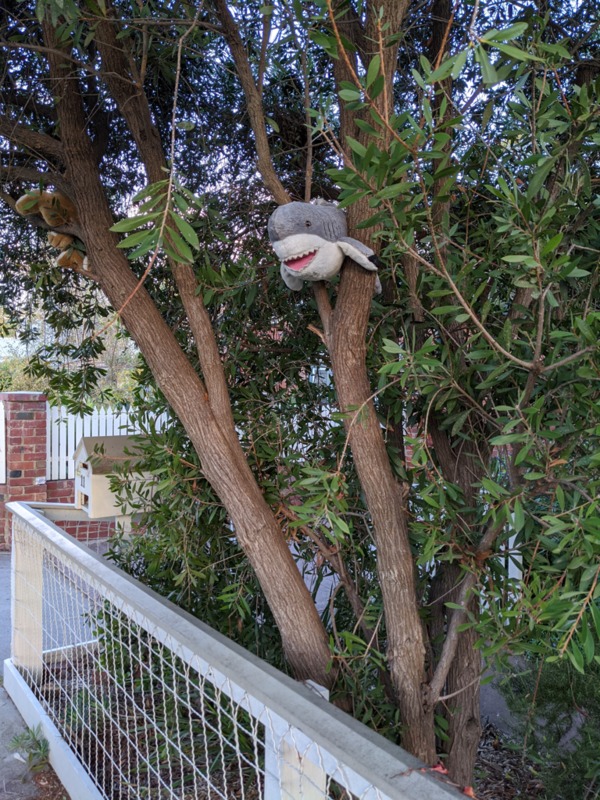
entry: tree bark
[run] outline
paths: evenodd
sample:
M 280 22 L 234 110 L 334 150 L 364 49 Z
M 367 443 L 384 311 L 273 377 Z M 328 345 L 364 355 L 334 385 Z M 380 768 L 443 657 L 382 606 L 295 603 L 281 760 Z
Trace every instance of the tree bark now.
M 481 657 L 476 645 L 479 637 L 474 629 L 452 632 L 451 627 L 453 617 L 461 612 L 447 608 L 446 603 L 460 603 L 461 591 L 465 580 L 474 586 L 475 581 L 470 573 L 465 573 L 457 563 L 439 564 L 439 572 L 433 585 L 432 603 L 434 608 L 431 641 L 456 636 L 455 650 L 445 680 L 442 694 L 449 695 L 441 710 L 449 722 L 446 766 L 455 782 L 470 785 L 480 736 L 480 691 Z M 476 501 L 476 484 L 483 475 L 483 465 L 488 451 L 486 446 L 480 454 L 465 443 L 458 457 L 453 451 L 446 432 L 440 429 L 435 414 L 430 417 L 429 432 L 442 473 L 445 479 L 461 487 L 465 509 L 473 508 Z M 479 607 L 479 599 L 470 592 L 466 596 L 464 609 L 477 618 Z M 470 515 L 466 511 L 463 521 L 463 530 L 457 530 L 456 538 L 464 542 Z
M 433 711 L 425 707 L 423 689 L 425 685 L 425 647 L 416 594 L 414 567 L 408 533 L 408 520 L 403 488 L 394 477 L 384 441 L 382 428 L 377 418 L 366 368 L 366 333 L 375 278 L 347 259 L 335 310 L 329 315 L 324 304 L 320 302 L 340 410 L 346 413 L 345 425 L 356 468 L 373 524 L 373 536 L 377 552 L 377 572 L 382 592 L 387 638 L 387 661 L 402 721 L 402 745 L 427 763 L 435 762 L 435 741 L 433 733 Z

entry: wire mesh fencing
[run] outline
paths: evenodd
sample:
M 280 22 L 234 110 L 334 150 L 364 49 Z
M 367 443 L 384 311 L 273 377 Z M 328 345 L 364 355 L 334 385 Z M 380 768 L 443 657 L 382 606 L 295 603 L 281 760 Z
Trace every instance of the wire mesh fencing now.
M 56 527 L 38 509 L 17 503 L 9 504 L 13 515 L 13 609 L 12 662 L 45 713 L 93 781 L 99 797 L 109 800 L 210 800 L 218 798 L 336 800 L 403 798 L 410 800 L 438 800 L 459 796 L 448 786 L 436 780 L 415 759 L 334 708 L 315 692 L 298 684 L 155 594 Z

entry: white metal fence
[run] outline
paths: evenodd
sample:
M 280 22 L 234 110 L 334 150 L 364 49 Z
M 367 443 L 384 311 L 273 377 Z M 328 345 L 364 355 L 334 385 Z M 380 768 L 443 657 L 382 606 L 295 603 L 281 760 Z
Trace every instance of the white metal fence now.
M 13 614 L 12 659 L 5 663 L 5 686 L 31 725 L 43 721 L 43 731 L 62 754 L 53 763 L 71 796 L 80 800 L 135 800 L 292 799 L 331 798 L 337 800 L 403 798 L 407 800 L 446 800 L 461 796 L 406 753 L 336 709 L 310 689 L 295 682 L 139 584 L 56 527 L 48 518 L 66 518 L 58 506 L 10 503 L 13 520 Z
M 73 455 L 82 436 L 103 436 L 124 435 L 140 432 L 140 427 L 127 410 L 117 410 L 110 408 L 96 408 L 88 414 L 73 415 L 63 406 L 53 406 L 47 405 L 47 480 L 74 479 L 74 468 Z M 158 421 L 161 425 L 165 418 L 161 417 Z

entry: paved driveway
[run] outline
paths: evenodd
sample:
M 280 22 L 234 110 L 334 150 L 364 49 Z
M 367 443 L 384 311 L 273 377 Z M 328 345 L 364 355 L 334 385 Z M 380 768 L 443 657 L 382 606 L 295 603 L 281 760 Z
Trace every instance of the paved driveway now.
M 12 738 L 26 729 L 22 718 L 2 686 L 0 690 L 0 799 L 5 800 L 36 800 L 39 796 L 38 789 L 26 772 L 25 765 L 14 757 L 14 753 L 8 750 L 8 745 Z M 10 656 L 10 553 L 0 553 L 0 664 Z

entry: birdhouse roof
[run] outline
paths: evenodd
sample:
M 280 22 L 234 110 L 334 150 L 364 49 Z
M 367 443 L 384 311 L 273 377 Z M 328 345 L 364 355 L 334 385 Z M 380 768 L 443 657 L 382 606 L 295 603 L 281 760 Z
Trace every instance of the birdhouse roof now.
M 85 436 L 81 438 L 74 454 L 74 462 L 89 461 L 91 470 L 95 474 L 107 474 L 114 471 L 120 463 L 127 462 L 134 465 L 140 458 L 138 437 L 118 435 L 120 436 Z

